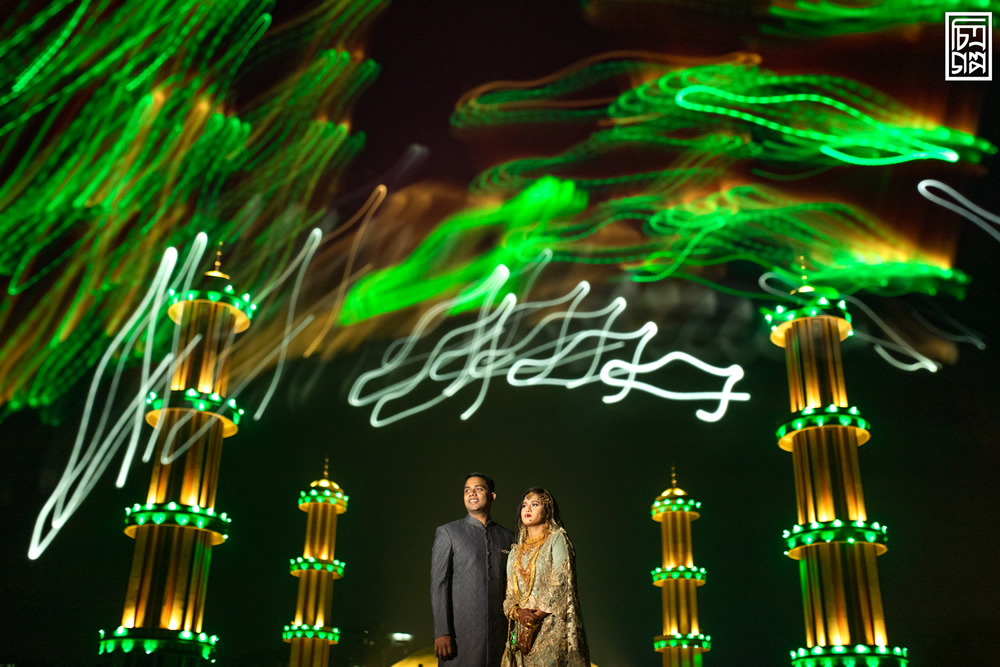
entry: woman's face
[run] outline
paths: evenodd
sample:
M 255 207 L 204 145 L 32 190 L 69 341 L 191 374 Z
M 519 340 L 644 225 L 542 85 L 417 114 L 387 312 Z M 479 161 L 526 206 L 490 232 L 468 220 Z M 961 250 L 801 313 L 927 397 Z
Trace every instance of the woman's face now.
M 544 513 L 544 506 L 541 498 L 536 494 L 533 493 L 528 495 L 523 499 L 520 510 L 520 514 L 522 523 L 525 527 L 529 527 L 543 524 L 545 520 Z

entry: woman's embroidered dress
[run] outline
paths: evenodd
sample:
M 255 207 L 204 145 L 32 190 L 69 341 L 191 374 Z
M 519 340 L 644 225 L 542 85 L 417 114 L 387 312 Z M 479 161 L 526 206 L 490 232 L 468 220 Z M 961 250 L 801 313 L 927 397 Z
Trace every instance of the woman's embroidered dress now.
M 590 667 L 589 653 L 580 611 L 576 585 L 574 555 L 572 545 L 564 529 L 556 528 L 541 543 L 534 547 L 527 542 L 513 545 L 507 561 L 507 582 L 504 612 L 508 619 L 517 605 L 525 609 L 537 609 L 550 613 L 542 621 L 530 652 L 523 656 L 514 646 L 505 651 L 502 667 Z

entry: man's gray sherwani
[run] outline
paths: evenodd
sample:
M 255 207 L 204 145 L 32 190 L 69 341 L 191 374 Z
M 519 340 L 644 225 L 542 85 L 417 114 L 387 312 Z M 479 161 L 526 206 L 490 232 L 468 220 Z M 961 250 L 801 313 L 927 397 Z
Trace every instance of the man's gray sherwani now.
M 506 637 L 507 623 L 502 607 L 506 589 L 506 552 L 514 540 L 514 533 L 490 520 L 485 526 L 471 516 L 437 527 L 432 551 L 431 590 L 435 637 L 452 635 L 456 655 L 445 663 L 449 667 L 495 667 L 500 664 Z

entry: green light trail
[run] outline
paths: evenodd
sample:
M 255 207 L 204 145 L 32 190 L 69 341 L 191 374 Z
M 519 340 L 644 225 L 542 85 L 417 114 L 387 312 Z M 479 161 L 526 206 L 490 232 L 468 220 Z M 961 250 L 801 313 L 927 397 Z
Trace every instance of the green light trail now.
M 846 34 L 870 33 L 899 26 L 926 23 L 942 23 L 945 12 L 978 11 L 1000 11 L 1000 2 L 993 0 L 772 0 L 767 10 L 769 20 L 762 27 L 763 32 L 802 38 L 832 36 Z
M 586 207 L 587 196 L 572 183 L 544 177 L 515 198 L 498 206 L 464 211 L 441 222 L 402 263 L 365 276 L 349 290 L 340 314 L 341 323 L 351 324 L 382 314 L 399 310 L 434 299 L 453 296 L 463 289 L 473 291 L 485 281 L 496 266 L 503 264 L 511 267 L 514 273 L 532 263 L 551 238 L 548 229 L 558 219 L 578 213 Z M 497 236 L 498 240 L 485 252 L 478 255 L 472 250 L 487 236 Z M 516 293 L 520 285 L 513 277 L 505 287 L 505 293 Z M 464 302 L 462 310 L 471 310 L 481 305 L 481 299 Z
M 268 3 L 228 0 L 215 3 L 93 0 L 76 4 L 55 0 L 44 7 L 20 6 L 0 25 L 0 233 L 0 278 L 7 293 L 0 305 L 0 403 L 9 409 L 50 406 L 93 366 L 97 352 L 134 309 L 165 246 L 187 247 L 199 231 L 226 242 L 226 258 L 249 291 L 294 254 L 297 235 L 329 214 L 328 200 L 365 138 L 350 131 L 350 109 L 378 73 L 378 65 L 359 56 L 363 33 L 385 4 L 382 0 L 324 0 L 275 23 Z M 964 132 L 943 126 L 857 80 L 825 75 L 784 75 L 760 67 L 761 58 L 749 52 L 699 60 L 646 52 L 620 52 L 591 58 L 537 81 L 484 84 L 462 97 L 451 120 L 462 134 L 523 127 L 569 129 L 573 137 L 559 152 L 504 161 L 477 175 L 470 190 L 496 199 L 442 219 L 409 256 L 373 257 L 378 269 L 347 289 L 338 319 L 348 325 L 474 289 L 501 263 L 518 275 L 542 250 L 551 250 L 555 262 L 595 265 L 637 282 L 684 279 L 745 295 L 719 278 L 723 266 L 743 262 L 797 283 L 814 282 L 849 293 L 961 292 L 969 278 L 890 231 L 887 225 L 829 195 L 807 202 L 752 184 L 752 177 L 775 173 L 772 181 L 814 178 L 830 169 L 881 169 L 900 162 L 981 163 L 997 152 L 994 145 Z M 805 1 L 794 5 L 797 19 L 817 11 L 854 16 L 834 3 Z M 715 1 L 713 11 L 736 6 Z
M 572 182 L 543 176 L 515 197 L 500 205 L 459 212 L 440 223 L 404 261 L 365 276 L 348 291 L 340 321 L 349 325 L 375 316 L 454 296 L 481 285 L 493 267 L 503 263 L 516 275 L 526 270 L 541 251 L 551 250 L 554 262 L 603 265 L 638 282 L 654 282 L 670 277 L 706 283 L 723 290 L 728 289 L 704 278 L 709 269 L 737 263 L 759 266 L 756 272 L 774 271 L 796 285 L 822 285 L 845 295 L 864 290 L 879 294 L 946 291 L 961 296 L 969 277 L 921 253 L 915 245 L 879 221 L 850 206 L 841 203 L 801 201 L 762 186 L 737 186 L 680 204 L 669 195 L 646 195 L 612 199 L 588 206 L 585 190 Z M 464 305 L 465 311 L 479 306 L 478 301 Z
M 518 158 L 487 169 L 473 181 L 473 192 L 518 192 L 544 174 L 573 180 L 578 186 L 601 197 L 631 195 L 644 191 L 663 193 L 701 187 L 728 174 L 746 160 L 788 164 L 806 173 L 842 165 L 873 167 L 920 160 L 979 163 L 998 151 L 990 142 L 952 128 L 943 127 L 857 80 L 825 75 L 780 75 L 759 67 L 759 57 L 742 52 L 713 63 L 687 64 L 682 59 L 629 60 L 638 54 L 609 54 L 606 60 L 595 59 L 532 83 L 504 82 L 475 89 L 460 100 L 451 120 L 455 128 L 466 131 L 513 125 L 591 125 L 591 136 L 555 156 Z M 626 75 L 645 81 L 613 96 L 597 94 Z
M 269 3 L 233 0 L 213 2 L 149 0 L 22 3 L 0 25 L 0 203 L 0 284 L 6 293 L 0 308 L 0 404 L 10 410 L 51 405 L 88 370 L 111 332 L 119 328 L 148 283 L 166 246 L 187 247 L 200 231 L 226 243 L 226 265 L 238 267 L 241 283 L 252 289 L 294 253 L 298 235 L 323 216 L 345 168 L 364 143 L 364 135 L 349 132 L 350 109 L 378 73 L 378 66 L 359 55 L 364 30 L 385 4 L 383 0 L 327 0 L 312 4 L 275 24 Z
M 945 12 L 999 11 L 1000 3 L 995 0 L 771 0 L 761 3 L 749 3 L 741 0 L 596 0 L 583 0 L 585 16 L 597 23 L 607 22 L 618 27 L 623 20 L 648 21 L 686 11 L 698 14 L 738 18 L 755 31 L 797 39 L 871 33 L 903 26 L 930 23 L 942 23 Z

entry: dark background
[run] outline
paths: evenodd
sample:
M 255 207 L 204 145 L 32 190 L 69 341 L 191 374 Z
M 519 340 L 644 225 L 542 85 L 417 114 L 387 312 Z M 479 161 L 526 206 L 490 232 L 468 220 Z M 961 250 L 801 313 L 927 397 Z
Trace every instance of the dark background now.
M 474 399 L 477 386 L 423 414 L 378 430 L 368 425 L 368 411 L 348 406 L 345 393 L 359 373 L 377 365 L 383 344 L 375 340 L 323 367 L 295 365 L 283 380 L 287 395 L 226 443 L 217 506 L 234 517 L 230 542 L 215 550 L 204 629 L 219 636 L 220 665 L 278 665 L 288 656 L 279 634 L 293 614 L 297 581 L 287 573 L 287 559 L 301 553 L 306 517 L 296 509 L 297 492 L 321 474 L 324 455 L 331 458 L 331 476 L 352 498 L 338 527 L 337 557 L 347 563 L 346 578 L 335 587 L 333 620 L 343 631 L 343 646 L 332 648 L 333 664 L 345 664 L 365 631 L 381 647 L 388 632 L 412 632 L 411 651 L 432 643 L 427 577 L 434 526 L 463 515 L 460 491 L 466 471 L 490 472 L 499 483 L 495 517 L 510 527 L 521 490 L 542 484 L 556 496 L 577 551 L 581 599 L 594 662 L 604 667 L 660 664 L 651 642 L 661 629 L 660 592 L 650 584 L 649 570 L 660 564 L 659 526 L 649 519 L 648 506 L 670 482 L 670 465 L 677 464 L 679 484 L 704 503 L 694 530 L 696 564 L 708 568 L 708 582 L 698 593 L 701 627 L 714 638 L 706 665 L 787 664 L 787 651 L 805 644 L 797 565 L 782 555 L 781 531 L 796 521 L 791 456 L 775 446 L 774 423 L 789 410 L 782 351 L 767 344 L 761 321 L 746 319 L 738 349 L 711 362 L 743 364 L 750 403 L 734 403 L 721 422 L 709 425 L 694 418 L 694 404 L 667 402 L 634 392 L 621 404 L 603 405 L 601 389 L 514 388 L 494 382 L 483 408 L 465 423 L 457 417 Z M 859 451 L 869 517 L 889 524 L 890 551 L 878 561 L 890 643 L 910 647 L 911 667 L 992 663 L 998 653 L 998 519 L 997 390 L 997 246 L 979 229 L 964 224 L 954 265 L 974 276 L 966 301 L 939 300 L 961 322 L 986 333 L 987 350 L 962 347 L 957 362 L 934 374 L 895 371 L 856 340 L 844 346 L 849 397 L 873 422 L 872 440 Z M 411 2 L 394 2 L 375 23 L 367 51 L 384 69 L 354 112 L 354 127 L 368 132 L 368 143 L 351 176 L 360 184 L 386 170 L 411 142 L 426 145 L 431 155 L 416 176 L 464 185 L 474 176 L 473 159 L 448 130 L 448 117 L 459 95 L 486 80 L 535 78 L 602 50 L 634 45 L 639 38 L 626 31 L 604 31 L 583 23 L 578 2 Z M 149 470 L 137 468 L 122 491 L 105 478 L 40 560 L 26 559 L 32 523 L 64 467 L 76 426 L 43 427 L 32 413 L 20 413 L 0 427 L 0 663 L 51 665 L 96 664 L 97 629 L 118 626 L 133 543 L 121 533 L 122 509 L 145 494 Z M 968 186 L 971 197 L 999 211 L 995 166 L 990 175 Z M 998 143 L 996 86 L 986 87 L 988 114 L 979 133 Z M 676 339 L 685 350 L 711 348 L 711 330 L 702 342 Z M 930 214 L 952 224 L 957 216 L 943 211 Z M 872 80 L 886 76 L 872 59 Z M 747 313 L 723 298 L 720 308 Z M 927 79 L 942 77 L 938 60 Z M 673 330 L 663 322 L 667 350 Z

